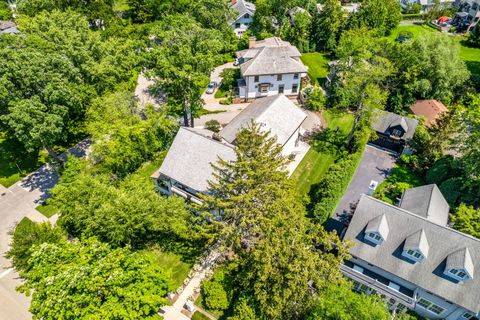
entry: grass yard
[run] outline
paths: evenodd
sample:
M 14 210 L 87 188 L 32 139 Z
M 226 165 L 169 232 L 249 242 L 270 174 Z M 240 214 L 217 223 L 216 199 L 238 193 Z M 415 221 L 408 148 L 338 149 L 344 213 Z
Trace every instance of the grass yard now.
M 197 311 L 193 314 L 192 319 L 193 320 L 210 320 L 210 318 L 201 313 Z
M 328 54 L 315 52 L 313 53 L 306 53 L 302 54 L 301 59 L 304 64 L 308 67 L 308 74 L 311 80 L 316 84 L 323 84 L 324 81 L 329 72 L 328 67 L 328 62 L 332 60 Z
M 57 207 L 53 205 L 48 203 L 48 199 L 45 203 L 35 208 L 37 210 L 49 219 L 51 217 L 58 212 L 58 208 Z
M 186 278 L 192 266 L 192 265 L 183 261 L 181 256 L 177 254 L 169 252 L 165 252 L 159 249 L 153 249 L 153 251 L 156 255 L 156 262 L 166 270 L 170 272 L 171 276 L 175 289 L 179 287 L 183 282 Z
M 298 190 L 301 195 L 308 194 L 312 185 L 318 183 L 323 177 L 335 160 L 335 156 L 332 154 L 324 152 L 319 152 L 312 147 L 307 153 L 290 178 L 295 181 Z M 338 127 L 343 134 L 347 134 L 353 125 L 353 115 L 344 113 L 342 114 L 338 114 L 331 111 L 324 111 L 323 115 L 325 119 L 327 127 L 334 129 Z
M 19 142 L 6 136 L 6 133 L 0 131 L 0 184 L 6 187 L 9 187 L 31 172 L 35 170 L 47 162 L 48 156 L 47 152 L 28 153 Z

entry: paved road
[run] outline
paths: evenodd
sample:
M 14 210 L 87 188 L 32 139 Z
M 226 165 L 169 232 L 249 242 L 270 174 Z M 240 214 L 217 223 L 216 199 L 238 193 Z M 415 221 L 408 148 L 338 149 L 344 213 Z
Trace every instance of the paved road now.
M 21 279 L 18 278 L 18 274 L 11 267 L 10 261 L 4 257 L 9 248 L 11 238 L 8 232 L 13 229 L 18 222 L 25 217 L 37 222 L 49 220 L 34 208 L 50 197 L 48 192 L 58 181 L 58 176 L 55 168 L 47 164 L 7 189 L 2 187 L 0 190 L 0 320 L 20 320 L 32 318 L 28 311 L 29 303 L 29 299 L 22 294 L 15 291 L 15 287 L 21 284 Z M 84 157 L 91 141 L 85 140 L 67 152 L 78 157 Z M 64 153 L 62 157 L 67 156 Z
M 366 194 L 371 180 L 376 180 L 379 184 L 383 182 L 390 173 L 396 160 L 396 157 L 385 151 L 369 145 L 366 146 L 366 147 L 360 163 L 349 186 L 336 210 L 334 216 L 327 221 L 326 228 L 330 230 L 336 230 L 338 234 L 341 234 L 348 220 L 351 209 L 350 206 L 357 203 L 361 194 Z

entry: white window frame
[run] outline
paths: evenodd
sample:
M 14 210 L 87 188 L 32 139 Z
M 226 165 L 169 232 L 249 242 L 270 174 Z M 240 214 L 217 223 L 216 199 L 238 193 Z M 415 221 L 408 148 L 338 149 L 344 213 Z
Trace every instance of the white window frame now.
M 460 319 L 467 320 L 468 320 L 474 317 L 474 315 L 469 312 L 465 312 L 460 318 Z
M 292 93 L 298 93 L 298 86 L 299 88 L 298 84 L 293 84 L 292 87 Z
M 417 303 L 416 305 L 425 310 L 429 311 L 429 312 L 439 316 L 445 312 L 446 310 L 446 309 L 422 297 L 417 301 Z M 443 310 L 439 312 L 434 311 L 434 308 L 437 308 Z M 421 305 L 420 302 L 423 302 L 426 306 Z
M 408 249 L 403 252 L 403 255 L 410 259 L 411 259 L 418 262 L 424 259 L 424 257 L 422 253 L 417 250 L 413 249 Z M 419 256 L 421 257 L 416 257 L 415 254 L 421 255 Z M 412 253 L 409 252 L 411 251 Z
M 365 234 L 368 239 L 369 240 L 377 244 L 379 244 L 383 242 L 383 238 L 377 233 L 375 232 L 369 232 Z M 376 238 L 378 237 L 379 239 Z
M 447 274 L 457 280 L 462 281 L 466 280 L 470 278 L 468 274 L 465 270 L 461 269 L 459 269 L 451 268 L 453 269 L 449 269 L 447 273 L 449 273 Z M 464 275 L 463 277 L 458 275 L 461 273 L 465 274 Z

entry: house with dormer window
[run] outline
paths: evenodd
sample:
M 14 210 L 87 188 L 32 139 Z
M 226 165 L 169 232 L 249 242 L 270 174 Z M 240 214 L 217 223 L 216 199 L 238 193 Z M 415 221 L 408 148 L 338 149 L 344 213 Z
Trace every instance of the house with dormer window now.
M 241 37 L 248 29 L 253 20 L 254 15 L 256 10 L 255 4 L 244 0 L 231 0 L 231 9 L 235 12 L 236 16 L 232 21 L 229 21 L 229 23 L 233 29 L 237 37 Z
M 403 153 L 407 142 L 407 141 L 413 138 L 416 128 L 418 125 L 418 120 L 382 110 L 378 110 L 374 112 L 371 127 L 376 133 L 378 137 L 370 142 L 372 144 L 397 153 Z M 404 151 L 408 152 L 408 149 Z
M 353 281 L 355 290 L 368 294 L 378 294 L 384 298 L 391 309 L 400 312 L 409 309 L 428 319 L 469 320 L 479 319 L 480 311 L 480 240 L 450 228 L 448 224 L 449 206 L 442 194 L 435 184 L 410 189 L 405 191 L 398 206 L 392 205 L 366 195 L 362 196 L 343 238 L 353 243 L 350 253 L 351 258 L 341 266 L 342 273 Z

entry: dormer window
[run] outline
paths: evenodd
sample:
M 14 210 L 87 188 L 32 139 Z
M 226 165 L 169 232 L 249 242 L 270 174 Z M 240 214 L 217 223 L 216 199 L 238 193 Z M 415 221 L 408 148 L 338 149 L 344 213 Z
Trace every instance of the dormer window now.
M 464 248 L 448 255 L 446 261 L 446 266 L 444 272 L 444 274 L 458 281 L 462 282 L 473 278 L 474 271 L 474 267 L 472 259 L 468 248 Z
M 407 237 L 404 244 L 402 255 L 407 258 L 414 261 L 419 262 L 428 257 L 429 245 L 426 237 L 425 230 L 421 229 Z
M 365 237 L 364 235 L 365 240 L 372 242 L 376 244 L 380 244 L 387 239 L 389 231 L 387 220 L 385 215 L 381 215 L 369 221 L 366 227 L 365 232 Z

